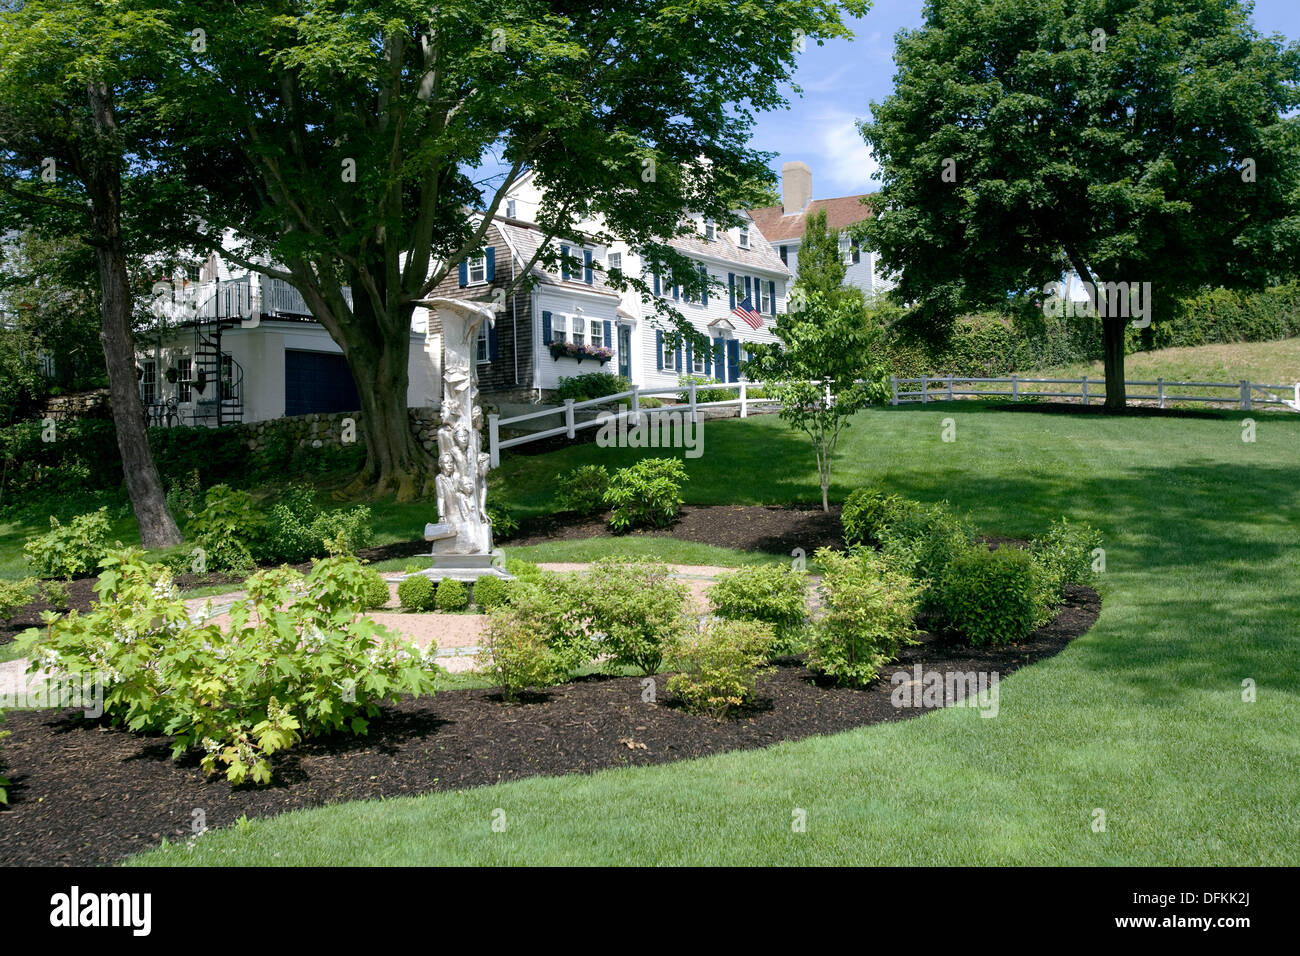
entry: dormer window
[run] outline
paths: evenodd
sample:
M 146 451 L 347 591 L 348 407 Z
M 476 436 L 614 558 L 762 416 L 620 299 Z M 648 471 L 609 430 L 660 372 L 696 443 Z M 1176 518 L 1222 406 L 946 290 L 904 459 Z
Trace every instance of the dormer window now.
M 707 241 L 713 241 L 716 236 L 716 226 L 711 220 L 704 223 L 704 235 Z
M 516 218 L 517 205 L 515 199 L 508 199 L 506 206 L 506 214 L 508 218 Z
M 743 249 L 750 249 L 749 236 L 749 228 L 746 226 L 741 226 L 739 230 L 739 246 Z
M 841 259 L 846 265 L 851 263 L 850 257 L 851 241 L 848 235 L 842 233 L 839 237 L 838 246 Z

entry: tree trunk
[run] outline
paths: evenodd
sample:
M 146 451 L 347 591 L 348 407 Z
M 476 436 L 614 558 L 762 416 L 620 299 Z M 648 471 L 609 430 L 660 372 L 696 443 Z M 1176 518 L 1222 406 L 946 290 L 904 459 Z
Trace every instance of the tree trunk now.
M 362 421 L 357 424 L 366 445 L 366 464 L 349 491 L 356 494 L 364 489 L 376 495 L 394 494 L 399 502 L 413 501 L 433 494 L 436 471 L 433 459 L 412 433 L 407 403 L 410 338 L 408 333 L 384 337 L 377 343 L 367 341 L 342 343 L 361 403 Z
M 1102 320 L 1106 391 L 1105 407 L 1113 409 L 1126 407 L 1125 367 L 1125 336 L 1128 319 L 1107 317 Z
M 137 364 L 131 320 L 133 306 L 121 232 L 121 192 L 120 155 L 111 93 L 106 85 L 92 80 L 87 89 L 96 135 L 87 159 L 86 181 L 95 233 L 95 252 L 102 293 L 100 338 L 106 362 L 114 423 L 127 489 L 137 521 L 144 548 L 164 548 L 178 545 L 183 539 L 166 503 L 164 491 L 148 443 L 143 410 L 138 391 Z

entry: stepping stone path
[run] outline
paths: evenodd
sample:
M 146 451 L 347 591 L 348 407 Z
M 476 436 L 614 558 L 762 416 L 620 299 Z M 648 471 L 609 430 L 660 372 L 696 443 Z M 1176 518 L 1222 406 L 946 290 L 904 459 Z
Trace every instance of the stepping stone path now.
M 385 608 L 367 612 L 373 620 L 403 635 L 423 649 L 436 639 L 438 663 L 452 673 L 464 673 L 473 669 L 473 659 L 479 649 L 479 638 L 488 616 L 479 614 L 409 614 L 401 611 L 396 590 L 402 573 L 384 574 L 389 585 L 390 599 Z M 691 608 L 698 614 L 707 614 L 710 608 L 704 592 L 718 577 L 736 569 L 715 566 L 671 565 L 673 577 L 684 582 L 689 587 Z M 209 597 L 189 599 L 184 602 L 193 618 L 211 601 L 211 622 L 228 624 L 228 613 L 233 603 L 244 596 L 237 591 Z M 26 658 L 0 664 L 0 695 L 15 695 L 28 685 Z M 540 568 L 561 572 L 582 571 L 589 567 L 587 563 L 540 563 Z M 817 579 L 810 575 L 809 584 L 815 586 Z M 812 607 L 816 609 L 815 592 L 812 598 Z M 45 678 L 33 677 L 33 684 Z

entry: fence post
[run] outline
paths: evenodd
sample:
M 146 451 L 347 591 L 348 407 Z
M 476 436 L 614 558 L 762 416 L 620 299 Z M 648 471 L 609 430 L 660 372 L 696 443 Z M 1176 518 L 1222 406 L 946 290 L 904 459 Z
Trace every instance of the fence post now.
M 953 391 L 953 376 L 949 374 L 947 381 L 947 398 L 950 402 L 954 400 Z
M 831 378 L 827 378 L 825 381 L 825 408 L 828 409 L 832 406 Z
M 693 425 L 698 423 L 697 412 L 697 405 L 696 390 L 697 384 L 692 376 L 688 387 L 689 397 L 690 420 Z
M 747 383 L 741 381 L 739 394 L 740 408 L 739 416 L 742 418 L 747 418 L 747 406 L 748 402 L 747 393 Z
M 1085 374 L 1082 378 L 1082 402 L 1084 406 L 1089 406 L 1088 378 Z
M 639 396 L 639 386 L 634 383 L 631 387 L 631 423 L 632 427 L 637 427 L 640 423 Z
M 570 398 L 564 400 L 565 408 L 565 419 L 567 431 L 567 437 L 572 440 L 575 436 L 574 399 Z
M 1164 384 L 1163 377 L 1158 377 L 1157 381 L 1158 397 L 1158 407 L 1162 409 L 1165 407 Z
M 899 405 L 898 390 L 898 379 L 896 374 L 891 374 L 890 378 L 891 382 L 891 390 L 892 394 L 891 401 L 891 405 Z
M 1245 380 L 1241 380 L 1240 384 L 1241 392 L 1241 410 L 1252 410 L 1252 400 L 1250 383 Z
M 928 403 L 928 376 L 923 373 L 921 380 L 921 390 L 922 404 Z
M 1019 383 L 1018 376 L 1012 375 L 1012 391 L 1013 401 L 1018 402 L 1019 400 Z
M 490 465 L 491 468 L 499 467 L 499 414 L 493 413 L 488 415 L 489 429 Z

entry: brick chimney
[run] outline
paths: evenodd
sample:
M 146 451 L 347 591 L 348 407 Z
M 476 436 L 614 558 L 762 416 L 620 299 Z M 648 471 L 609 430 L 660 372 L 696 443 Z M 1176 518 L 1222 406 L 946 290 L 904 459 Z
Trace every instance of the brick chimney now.
M 783 215 L 793 215 L 802 212 L 808 205 L 812 199 L 811 180 L 811 168 L 805 163 L 800 161 L 786 162 L 782 167 Z

